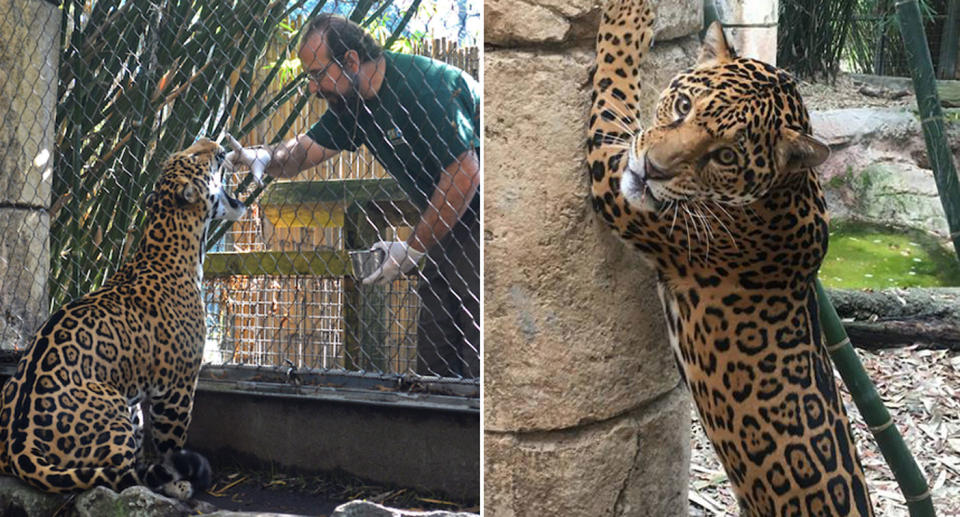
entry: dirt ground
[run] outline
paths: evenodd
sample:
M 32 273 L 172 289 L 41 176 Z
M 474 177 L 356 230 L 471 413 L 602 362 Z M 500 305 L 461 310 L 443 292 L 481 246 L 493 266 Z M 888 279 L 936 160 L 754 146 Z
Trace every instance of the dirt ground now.
M 916 109 L 916 101 L 912 91 L 898 91 L 873 87 L 864 84 L 854 80 L 850 75 L 841 73 L 834 83 L 801 81 L 800 86 L 800 93 L 808 110 L 825 110 L 853 108 L 884 107 L 888 108 L 901 107 Z
M 931 487 L 934 504 L 938 515 L 960 515 L 960 352 L 918 349 L 914 347 L 871 352 L 858 350 L 858 354 Z M 738 512 L 726 475 L 693 412 L 690 500 L 690 516 L 737 516 Z M 835 84 L 801 82 L 800 91 L 809 110 L 874 107 L 901 107 L 916 109 L 915 96 L 867 87 L 854 81 L 850 76 L 841 74 Z M 844 386 L 843 392 L 868 480 L 868 485 L 877 515 L 896 517 L 909 515 L 899 488 Z
M 327 516 L 338 506 L 352 500 L 365 500 L 396 508 L 411 510 L 438 510 L 479 512 L 478 502 L 474 501 L 451 501 L 441 496 L 400 488 L 380 486 L 343 473 L 330 473 L 313 476 L 303 476 L 291 474 L 279 469 L 255 471 L 238 467 L 219 466 L 214 468 L 218 475 L 213 487 L 197 499 L 211 504 L 219 509 L 235 511 L 280 513 L 309 516 Z

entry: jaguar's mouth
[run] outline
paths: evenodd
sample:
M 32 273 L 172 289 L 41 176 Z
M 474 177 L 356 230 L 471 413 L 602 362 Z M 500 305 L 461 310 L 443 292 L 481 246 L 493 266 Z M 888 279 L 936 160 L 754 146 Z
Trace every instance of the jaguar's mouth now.
M 648 161 L 643 153 L 639 157 L 630 151 L 629 159 L 621 180 L 621 191 L 628 202 L 635 207 L 643 210 L 658 211 L 662 205 L 662 201 L 654 194 L 648 179 L 656 179 L 648 174 Z

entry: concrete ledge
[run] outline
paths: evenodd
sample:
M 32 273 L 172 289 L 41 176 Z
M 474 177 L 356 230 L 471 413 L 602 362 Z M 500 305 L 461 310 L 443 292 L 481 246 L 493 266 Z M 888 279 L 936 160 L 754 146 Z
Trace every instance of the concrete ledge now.
M 480 479 L 480 439 L 479 414 L 459 412 L 370 405 L 221 391 L 216 392 L 199 389 L 196 397 L 188 446 L 205 454 L 215 463 L 234 462 L 272 462 L 299 472 L 340 470 L 376 482 L 443 493 L 458 499 L 479 501 Z

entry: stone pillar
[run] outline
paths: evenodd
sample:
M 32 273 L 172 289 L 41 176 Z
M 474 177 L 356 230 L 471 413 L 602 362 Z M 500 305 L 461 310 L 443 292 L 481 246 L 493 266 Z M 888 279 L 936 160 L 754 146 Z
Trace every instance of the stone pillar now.
M 596 218 L 590 206 L 585 144 L 590 98 L 589 70 L 592 65 L 599 12 L 593 1 L 521 0 L 487 0 L 485 7 L 485 262 L 484 367 L 485 515 L 515 517 L 552 515 L 643 516 L 687 516 L 690 407 L 670 353 L 652 272 L 634 251 L 619 241 Z M 655 99 L 673 75 L 695 62 L 702 17 L 702 0 L 658 1 L 657 45 L 643 67 L 644 113 L 652 114 Z
M 39 0 L 0 0 L 0 349 L 23 348 L 48 313 L 47 282 L 49 267 L 49 208 L 55 146 L 55 108 L 57 100 L 57 67 L 59 52 L 60 12 L 55 4 Z
M 735 48 L 739 56 L 753 58 L 771 64 L 776 65 L 778 19 L 779 15 L 778 9 L 779 5 L 778 0 L 715 0 L 716 7 L 719 20 L 725 28 L 729 43 Z

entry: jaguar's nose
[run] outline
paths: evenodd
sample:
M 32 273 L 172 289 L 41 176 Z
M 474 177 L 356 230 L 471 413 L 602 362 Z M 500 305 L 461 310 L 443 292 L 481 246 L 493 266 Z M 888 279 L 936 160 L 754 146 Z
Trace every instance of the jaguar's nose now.
M 647 180 L 664 180 L 669 179 L 674 176 L 668 171 L 657 166 L 648 154 L 644 156 L 644 175 Z

